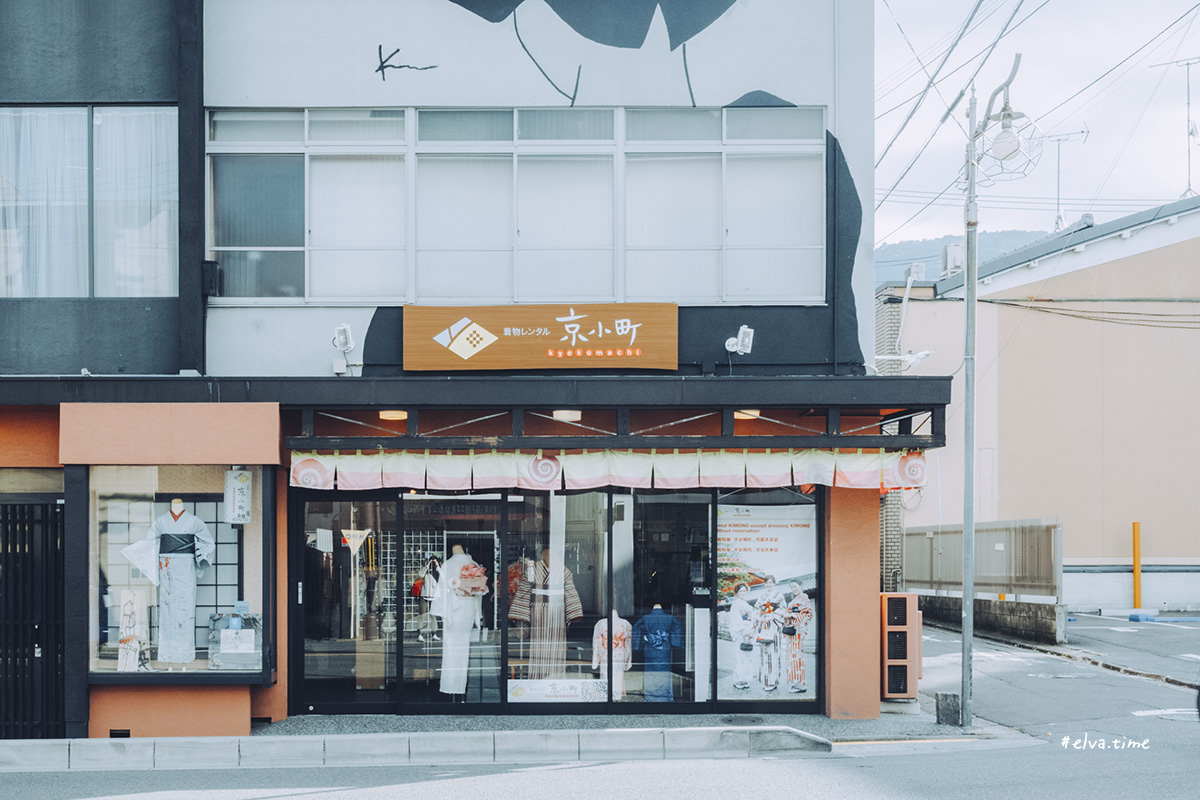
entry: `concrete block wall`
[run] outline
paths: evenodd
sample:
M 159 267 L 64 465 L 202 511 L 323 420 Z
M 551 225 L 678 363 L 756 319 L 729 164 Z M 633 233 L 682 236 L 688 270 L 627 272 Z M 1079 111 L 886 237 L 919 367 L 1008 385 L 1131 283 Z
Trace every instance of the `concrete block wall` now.
M 1066 642 L 1066 606 L 1061 604 L 1038 603 L 976 599 L 974 603 L 974 626 L 977 631 L 991 631 L 1046 644 L 1061 644 Z M 918 595 L 918 604 L 926 621 L 935 621 L 955 627 L 961 628 L 962 616 L 962 603 L 960 597 Z

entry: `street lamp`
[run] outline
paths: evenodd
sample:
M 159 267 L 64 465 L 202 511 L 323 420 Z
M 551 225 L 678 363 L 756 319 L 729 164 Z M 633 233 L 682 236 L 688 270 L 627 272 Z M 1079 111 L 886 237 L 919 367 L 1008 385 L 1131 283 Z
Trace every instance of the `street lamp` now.
M 1011 111 L 1008 90 L 1017 73 L 1022 56 L 1017 53 L 1008 79 L 992 92 L 983 119 L 977 121 L 974 89 L 972 85 L 969 106 L 969 133 L 966 151 L 967 196 L 965 206 L 965 269 L 964 274 L 966 330 L 964 360 L 964 476 L 962 624 L 962 681 L 960 705 L 960 725 L 965 728 L 972 723 L 971 702 L 974 576 L 976 388 L 976 317 L 978 258 L 977 249 L 978 220 L 977 185 L 978 159 L 977 142 L 984 142 L 984 133 L 991 122 L 1001 122 L 1001 131 L 992 140 L 992 156 L 1004 164 L 1013 161 L 1022 162 L 1025 169 L 1031 168 L 1035 159 L 1018 157 L 1024 153 L 1024 143 L 1012 123 L 1026 115 Z M 1005 96 L 1002 111 L 992 115 L 993 103 L 1001 93 Z

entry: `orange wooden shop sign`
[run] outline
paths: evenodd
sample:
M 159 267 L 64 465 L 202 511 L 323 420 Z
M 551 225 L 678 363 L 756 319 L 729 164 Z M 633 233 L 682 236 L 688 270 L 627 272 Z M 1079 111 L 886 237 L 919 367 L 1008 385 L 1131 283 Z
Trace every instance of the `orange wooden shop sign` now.
M 419 371 L 573 369 L 640 369 L 675 370 L 678 366 L 678 309 L 676 304 L 636 303 L 632 304 L 560 304 L 452 307 L 430 306 L 405 306 L 403 314 L 403 369 Z

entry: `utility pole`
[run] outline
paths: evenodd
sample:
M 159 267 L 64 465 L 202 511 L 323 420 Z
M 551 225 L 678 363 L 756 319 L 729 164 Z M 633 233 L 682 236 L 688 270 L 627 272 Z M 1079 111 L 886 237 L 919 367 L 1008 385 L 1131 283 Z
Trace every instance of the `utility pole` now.
M 982 119 L 977 122 L 974 89 L 972 85 L 968 112 L 970 124 L 966 155 L 967 196 L 965 206 L 965 269 L 964 274 L 966 330 L 964 352 L 964 482 L 963 537 L 962 638 L 962 679 L 960 705 L 960 723 L 963 728 L 970 726 L 973 718 L 971 714 L 974 577 L 975 511 L 976 375 L 976 315 L 978 272 L 977 238 L 978 224 L 977 180 L 979 149 L 984 141 L 984 134 L 990 122 L 999 121 L 1006 139 L 1003 152 L 997 155 L 1002 161 L 1020 155 L 1020 139 L 1012 127 L 1013 120 L 1026 116 L 1011 110 L 1007 91 L 1018 71 L 1021 55 L 1017 53 L 1008 79 L 993 91 Z M 995 115 L 991 114 L 994 102 L 1002 92 L 1004 96 L 1003 108 Z

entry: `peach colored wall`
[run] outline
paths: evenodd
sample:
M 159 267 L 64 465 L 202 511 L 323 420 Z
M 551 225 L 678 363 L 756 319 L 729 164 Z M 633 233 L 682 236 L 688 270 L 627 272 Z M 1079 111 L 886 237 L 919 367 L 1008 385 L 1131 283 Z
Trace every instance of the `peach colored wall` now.
M 65 464 L 280 464 L 280 425 L 278 403 L 62 403 L 61 408 L 61 433 L 59 459 Z
M 276 649 L 277 659 L 276 682 L 274 686 L 250 688 L 250 717 L 257 719 L 261 718 L 279 721 L 287 718 L 288 662 L 288 621 L 289 617 L 288 590 L 289 585 L 287 535 L 288 527 L 287 502 L 288 477 L 285 470 L 279 470 L 276 491 L 277 498 L 276 521 L 277 544 L 276 549 Z
M 59 457 L 59 413 L 57 407 L 32 407 L 0 406 L 0 466 L 7 467 L 40 468 L 51 468 L 60 466 Z
M 90 692 L 89 737 L 106 739 L 112 729 L 129 730 L 132 737 L 207 736 L 235 736 L 248 735 L 250 731 L 250 694 L 248 686 L 92 686 Z
M 823 681 L 826 688 L 825 714 L 834 719 L 871 719 L 879 717 L 881 692 L 880 611 L 878 583 L 879 559 L 879 506 L 878 492 L 831 487 L 828 491 L 825 515 L 825 539 L 826 627 L 823 645 L 825 656 Z

